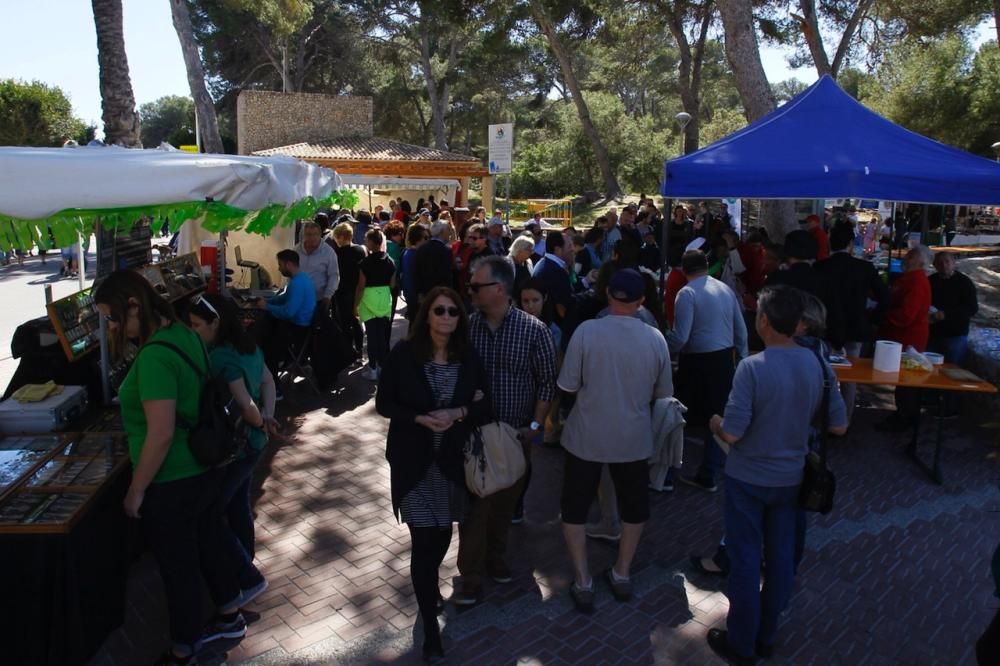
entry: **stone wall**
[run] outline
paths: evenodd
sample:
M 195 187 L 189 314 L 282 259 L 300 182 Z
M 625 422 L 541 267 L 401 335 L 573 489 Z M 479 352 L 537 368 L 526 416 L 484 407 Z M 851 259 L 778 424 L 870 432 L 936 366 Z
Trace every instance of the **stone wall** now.
M 371 137 L 373 133 L 373 102 L 371 97 L 344 96 L 302 93 L 284 93 L 268 91 L 246 90 L 239 93 L 237 104 L 237 137 L 239 154 L 247 155 L 255 151 L 298 143 L 345 137 Z

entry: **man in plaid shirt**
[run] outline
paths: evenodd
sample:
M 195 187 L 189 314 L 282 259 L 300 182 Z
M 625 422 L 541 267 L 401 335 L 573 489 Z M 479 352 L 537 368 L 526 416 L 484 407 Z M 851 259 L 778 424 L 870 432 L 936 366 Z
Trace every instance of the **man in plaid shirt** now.
M 540 435 L 543 421 L 554 393 L 556 351 L 550 331 L 540 320 L 514 307 L 511 303 L 515 271 L 512 262 L 506 257 L 490 256 L 473 263 L 469 288 L 476 311 L 470 317 L 470 340 L 480 354 L 490 380 L 491 397 L 496 418 L 519 430 L 529 464 L 527 473 L 517 484 L 487 497 L 475 499 L 465 522 L 461 525 L 458 566 L 463 581 L 451 600 L 458 605 L 473 605 L 481 598 L 483 577 L 487 575 L 499 583 L 508 583 L 513 579 L 504 559 L 509 526 L 530 477 L 530 442 Z

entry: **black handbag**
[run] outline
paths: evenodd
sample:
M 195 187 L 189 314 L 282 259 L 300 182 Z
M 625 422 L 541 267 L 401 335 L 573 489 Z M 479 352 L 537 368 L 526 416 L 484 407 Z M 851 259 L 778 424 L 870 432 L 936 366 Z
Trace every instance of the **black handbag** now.
M 814 349 L 823 377 L 823 396 L 817 413 L 813 419 L 813 426 L 818 438 L 818 450 L 810 450 L 805 457 L 804 473 L 799 495 L 799 506 L 802 510 L 827 514 L 832 510 L 836 486 L 836 477 L 828 467 L 826 453 L 827 432 L 829 425 L 829 403 L 832 384 L 831 378 L 819 353 Z

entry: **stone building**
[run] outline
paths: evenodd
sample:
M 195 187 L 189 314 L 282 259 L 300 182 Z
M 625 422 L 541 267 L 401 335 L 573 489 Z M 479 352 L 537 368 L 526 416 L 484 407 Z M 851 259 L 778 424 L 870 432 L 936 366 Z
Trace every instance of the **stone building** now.
M 493 178 L 475 157 L 374 137 L 373 132 L 373 103 L 371 98 L 348 96 L 244 90 L 237 99 L 237 136 L 239 153 L 247 155 L 286 155 L 335 169 L 348 187 L 360 189 L 361 205 L 369 207 L 379 203 L 385 204 L 390 197 L 401 196 L 415 203 L 417 198 L 433 194 L 457 207 L 467 205 L 471 178 L 482 178 L 482 201 L 492 202 Z

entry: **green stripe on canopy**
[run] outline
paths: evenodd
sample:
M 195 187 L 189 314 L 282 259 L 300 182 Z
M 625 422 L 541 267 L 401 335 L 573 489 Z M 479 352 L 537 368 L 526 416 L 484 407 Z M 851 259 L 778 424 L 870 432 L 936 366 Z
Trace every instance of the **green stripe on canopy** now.
M 201 219 L 202 227 L 212 233 L 242 230 L 264 236 L 268 235 L 278 226 L 286 227 L 301 219 L 312 218 L 318 209 L 351 209 L 358 204 L 358 192 L 346 188 L 321 200 L 306 197 L 288 206 L 273 204 L 258 211 L 249 211 L 220 202 L 195 201 L 106 209 L 67 209 L 43 219 L 29 220 L 0 215 L 0 251 L 16 249 L 27 250 L 34 246 L 51 249 L 48 229 L 52 232 L 56 247 L 66 247 L 74 244 L 79 233 L 89 234 L 97 221 L 107 228 L 130 229 L 139 219 L 148 218 L 151 227 L 157 228 L 167 221 L 171 232 L 176 232 L 187 221 Z

